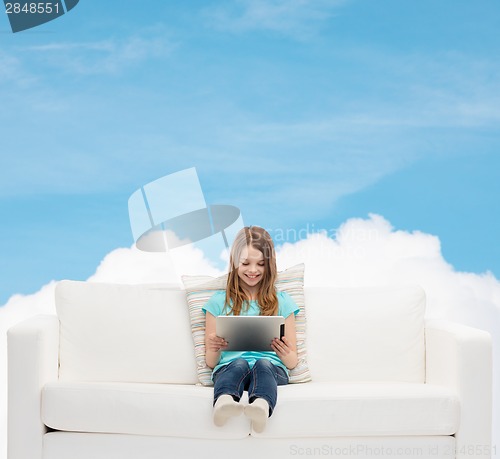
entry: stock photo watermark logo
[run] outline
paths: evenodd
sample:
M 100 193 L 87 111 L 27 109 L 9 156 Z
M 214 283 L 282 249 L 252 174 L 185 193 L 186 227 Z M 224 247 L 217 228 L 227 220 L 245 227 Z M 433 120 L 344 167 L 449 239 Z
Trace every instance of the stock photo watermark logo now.
M 4 0 L 5 12 L 9 20 L 11 27 L 13 33 L 19 32 L 39 26 L 58 18 L 73 9 L 79 2 L 79 0 L 61 0 L 39 1 L 10 1 Z
M 215 265 L 220 261 L 220 254 L 231 246 L 237 233 L 244 225 L 240 209 L 234 206 L 223 204 L 207 204 L 195 167 L 164 176 L 144 185 L 130 196 L 128 203 L 130 224 L 136 247 L 141 251 L 150 252 L 165 252 L 169 254 L 172 250 L 189 245 L 201 250 L 205 257 Z

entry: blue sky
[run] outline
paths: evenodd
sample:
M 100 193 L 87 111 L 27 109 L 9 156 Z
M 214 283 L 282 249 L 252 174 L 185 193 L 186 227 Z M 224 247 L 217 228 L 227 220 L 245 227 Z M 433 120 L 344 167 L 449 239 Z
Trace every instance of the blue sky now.
M 252 0 L 181 2 L 153 0 L 146 2 L 83 0 L 65 16 L 32 30 L 12 34 L 6 17 L 0 17 L 0 195 L 1 305 L 14 293 L 32 293 L 52 279 L 87 279 L 110 250 L 132 245 L 126 200 L 137 188 L 157 178 L 190 167 L 196 167 L 207 202 L 239 206 L 245 222 L 275 229 L 334 229 L 347 219 L 377 213 L 389 220 L 396 229 L 427 232 L 439 236 L 445 259 L 459 271 L 500 273 L 499 215 L 500 135 L 500 4 L 496 1 L 362 1 Z

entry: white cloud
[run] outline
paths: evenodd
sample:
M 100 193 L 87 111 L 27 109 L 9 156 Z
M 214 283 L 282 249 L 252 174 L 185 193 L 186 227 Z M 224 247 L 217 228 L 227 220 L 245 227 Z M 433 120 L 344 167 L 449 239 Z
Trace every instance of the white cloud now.
M 32 85 L 36 80 L 36 76 L 30 74 L 23 68 L 22 61 L 19 57 L 8 53 L 3 50 L 0 50 L 0 79 L 3 81 L 4 85 L 10 87 L 7 93 L 2 91 L 2 95 L 12 92 L 12 88 L 18 88 L 22 90 Z
M 180 274 L 203 274 L 215 276 L 223 273 L 213 267 L 209 260 L 205 259 L 202 251 L 187 245 L 171 251 L 168 255 L 164 253 L 146 252 L 140 251 L 134 247 L 117 249 L 108 254 L 97 268 L 96 272 L 88 280 L 94 282 L 137 283 L 168 283 L 181 284 Z
M 9 125 L 11 111 L 22 112 L 28 121 L 44 127 L 38 135 L 22 137 L 22 125 L 12 127 L 12 135 L 2 139 L 0 148 L 20 152 L 5 158 L 1 173 L 0 188 L 4 196 L 35 193 L 100 192 L 130 186 L 132 176 L 151 177 L 160 162 L 166 170 L 181 169 L 195 163 L 219 178 L 212 188 L 216 199 L 227 197 L 228 185 L 240 208 L 260 206 L 262 197 L 241 192 L 240 175 L 235 174 L 235 162 L 243 169 L 262 164 L 261 185 L 272 192 L 264 194 L 267 203 L 297 219 L 296 211 L 311 220 L 333 207 L 338 198 L 357 192 L 421 158 L 484 151 L 484 132 L 476 129 L 497 127 L 500 117 L 500 66 L 495 61 L 487 62 L 476 56 L 388 52 L 373 45 L 335 49 L 318 71 L 320 76 L 331 66 L 352 69 L 369 67 L 373 85 L 383 80 L 385 91 L 372 96 L 363 85 L 355 93 L 350 86 L 339 92 L 334 79 L 324 87 L 324 99 L 337 102 L 311 111 L 294 108 L 277 117 L 265 108 L 260 112 L 242 105 L 227 104 L 225 92 L 214 98 L 196 97 L 187 104 L 172 93 L 172 104 L 154 104 L 146 110 L 148 101 L 157 101 L 147 86 L 132 92 L 111 91 L 103 97 L 93 91 L 69 92 L 35 72 L 27 72 L 33 62 L 43 62 L 64 74 L 68 72 L 112 73 L 163 55 L 173 46 L 165 31 L 154 29 L 130 37 L 80 43 L 51 43 L 19 49 L 15 56 L 0 52 L 0 75 L 33 86 L 30 91 L 11 84 L 2 93 L 5 122 Z M 286 8 L 280 3 L 261 3 L 276 13 L 306 7 L 304 2 L 293 2 Z M 54 113 L 59 113 L 60 133 L 65 141 L 50 139 L 51 120 Z M 291 71 L 285 78 L 297 86 L 302 74 Z M 184 117 L 191 119 L 190 129 L 198 136 L 185 136 Z M 304 92 L 317 101 L 315 87 L 302 84 Z M 277 89 L 270 83 L 271 92 L 262 94 L 262 100 L 273 100 Z M 39 145 L 52 153 L 40 160 Z M 189 105 L 194 99 L 201 104 L 194 112 Z M 245 8 L 266 9 L 257 5 L 242 3 Z M 134 105 L 138 114 L 127 109 L 126 104 Z M 178 107 L 188 110 L 181 116 L 177 115 Z M 454 135 L 447 130 L 465 127 Z M 271 81 L 285 77 L 279 72 Z
M 164 30 L 153 29 L 152 33 L 148 31 L 140 31 L 131 36 L 121 39 L 111 39 L 92 42 L 66 42 L 49 43 L 21 48 L 17 51 L 28 53 L 32 53 L 32 58 L 55 68 L 60 69 L 68 73 L 83 75 L 116 74 L 129 67 L 140 63 L 146 60 L 160 58 L 170 55 L 177 45 L 167 38 Z
M 254 30 L 268 30 L 301 39 L 311 35 L 320 27 L 322 23 L 334 15 L 334 10 L 346 0 L 240 0 L 234 3 L 222 5 L 205 10 L 205 15 L 209 24 L 215 28 L 235 32 L 244 32 Z
M 389 51 L 385 48 L 366 43 L 362 45 L 342 47 L 334 50 L 336 57 L 347 64 L 362 65 L 370 68 L 370 75 L 374 81 L 383 81 L 382 97 L 368 98 L 363 105 L 363 113 L 353 114 L 352 123 L 356 122 L 356 116 L 361 123 L 371 126 L 409 128 L 451 128 L 455 127 L 471 129 L 480 127 L 485 128 L 496 128 L 500 119 L 499 88 L 500 66 L 496 60 L 475 54 L 455 51 L 413 52 Z
M 327 284 L 342 287 L 379 285 L 395 283 L 417 283 L 423 286 L 427 293 L 428 303 L 426 314 L 429 317 L 453 317 L 462 321 L 469 320 L 478 321 L 475 308 L 478 303 L 488 304 L 500 314 L 500 282 L 490 273 L 481 274 L 458 272 L 442 257 L 439 237 L 417 231 L 411 232 L 394 230 L 388 221 L 380 216 L 371 214 L 369 219 L 349 219 L 337 229 L 318 231 L 293 244 L 285 243 L 278 249 L 280 264 L 284 267 L 302 261 L 306 264 L 306 285 Z M 483 328 L 487 327 L 486 321 Z
M 277 244 L 278 268 L 282 269 L 304 261 L 306 268 L 305 285 L 327 284 L 339 287 L 418 283 L 424 287 L 427 295 L 427 317 L 442 317 L 488 330 L 493 335 L 494 349 L 500 349 L 500 281 L 490 273 L 477 274 L 456 271 L 441 255 L 439 237 L 421 232 L 396 231 L 382 216 L 370 215 L 369 219 L 348 219 L 339 229 L 319 231 L 315 229 L 303 239 L 295 243 L 280 244 L 280 233 L 273 234 Z M 200 250 L 186 246 L 172 251 L 170 259 L 164 254 L 141 252 L 134 248 L 122 248 L 114 250 L 106 256 L 89 281 L 125 283 L 179 283 L 179 273 L 216 275 L 221 274 L 204 256 Z M 35 294 L 27 296 L 14 295 L 0 311 L 0 406 L 6 406 L 6 359 L 5 332 L 10 326 L 35 314 L 55 314 L 53 294 L 56 283 L 52 282 Z M 0 444 L 5 445 L 6 415 L 4 410 L 0 415 Z M 498 426 L 500 410 L 500 399 L 494 399 L 494 425 Z M 494 384 L 498 387 L 500 363 L 495 355 Z M 4 459 L 4 452 L 0 450 L 0 459 Z M 499 443 L 500 438 L 494 438 L 493 443 Z

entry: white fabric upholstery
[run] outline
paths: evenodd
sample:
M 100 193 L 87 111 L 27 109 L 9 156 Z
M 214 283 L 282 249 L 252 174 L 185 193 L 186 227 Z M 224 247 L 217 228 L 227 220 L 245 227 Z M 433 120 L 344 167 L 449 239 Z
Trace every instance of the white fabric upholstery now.
M 60 380 L 148 382 L 188 384 L 198 382 L 193 358 L 194 347 L 190 332 L 188 309 L 183 290 L 151 285 L 128 285 L 67 281 L 61 281 L 56 288 L 56 308 L 60 323 Z
M 189 439 L 166 437 L 152 437 L 135 435 L 53 432 L 46 435 L 44 439 L 44 459 L 178 459 L 198 459 L 202 458 L 231 459 L 289 459 L 294 457 L 301 458 L 344 458 L 369 459 L 380 458 L 403 459 L 450 459 L 454 450 L 454 436 L 360 437 L 343 437 L 315 439 L 276 439 L 258 438 L 250 436 L 239 440 L 227 439 L 221 440 Z
M 477 453 L 476 447 L 484 449 L 484 445 L 489 445 L 491 441 L 491 427 L 492 417 L 492 355 L 491 338 L 489 333 L 466 326 L 441 320 L 428 320 L 426 324 L 426 366 L 427 370 L 426 381 L 430 384 L 437 384 L 454 390 L 460 398 L 461 410 L 460 428 L 456 435 L 458 457 L 465 458 Z
M 316 382 L 329 381 L 391 381 L 423 383 L 425 378 L 424 316 L 425 310 L 425 294 L 421 287 L 415 286 L 403 286 L 401 287 L 348 288 L 310 287 L 305 289 L 305 301 L 307 308 L 307 331 L 308 349 L 311 355 L 308 360 L 312 378 Z
M 38 315 L 15 325 L 9 329 L 7 334 L 8 344 L 8 442 L 7 449 L 8 459 L 42 459 L 41 452 L 43 437 L 47 430 L 40 417 L 40 394 L 43 387 L 47 382 L 58 380 L 58 370 L 59 321 L 56 316 L 46 315 Z
M 416 383 L 314 383 L 304 384 L 294 391 L 291 386 L 280 387 L 278 407 L 269 420 L 265 431 L 259 435 L 252 431 L 252 435 L 269 438 L 298 438 L 350 436 L 375 436 L 440 435 L 450 435 L 456 433 L 460 420 L 460 403 L 455 391 L 439 386 Z
M 192 438 L 242 438 L 248 436 L 250 430 L 248 420 L 243 416 L 234 420 L 222 429 L 215 426 L 212 421 L 213 388 L 190 385 L 125 383 L 54 382 L 45 385 L 42 395 L 42 418 L 46 425 L 57 430 L 135 434 Z
M 272 438 L 299 438 L 341 436 L 414 435 L 450 435 L 455 433 L 459 424 L 459 399 L 452 390 L 440 386 L 411 383 L 311 383 L 301 385 L 296 389 L 291 385 L 278 387 L 279 407 L 269 420 L 266 430 L 257 436 Z M 194 438 L 242 438 L 250 434 L 250 424 L 244 416 L 237 418 L 222 429 L 215 427 L 211 420 L 213 388 L 166 384 L 89 383 L 55 382 L 44 385 L 42 397 L 42 418 L 46 425 L 55 429 L 69 431 L 123 433 Z

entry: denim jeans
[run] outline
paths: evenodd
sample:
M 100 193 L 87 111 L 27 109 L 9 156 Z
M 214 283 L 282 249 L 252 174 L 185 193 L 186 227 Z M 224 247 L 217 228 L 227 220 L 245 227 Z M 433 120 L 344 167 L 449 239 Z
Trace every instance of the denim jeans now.
M 214 390 L 214 405 L 220 395 L 227 394 L 232 396 L 235 401 L 240 400 L 244 390 L 248 391 L 249 403 L 253 402 L 257 398 L 262 398 L 266 400 L 269 406 L 269 416 L 271 416 L 277 401 L 277 385 L 288 385 L 288 377 L 284 369 L 272 363 L 266 359 L 258 359 L 251 369 L 247 361 L 241 358 L 235 360 L 219 369 L 213 374 Z

